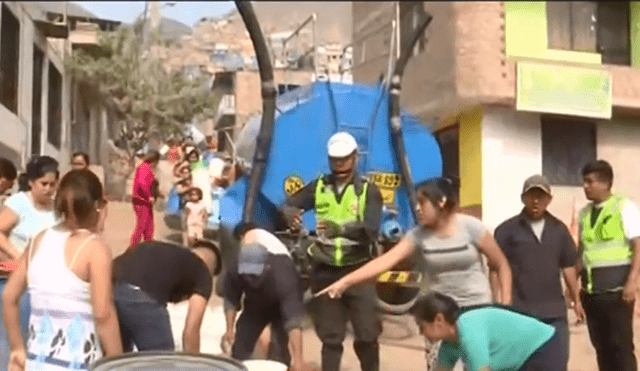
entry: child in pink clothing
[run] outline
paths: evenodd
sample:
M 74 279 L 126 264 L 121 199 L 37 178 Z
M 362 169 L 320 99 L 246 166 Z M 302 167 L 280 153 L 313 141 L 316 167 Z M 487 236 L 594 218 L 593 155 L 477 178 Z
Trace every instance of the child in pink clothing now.
M 153 186 L 155 179 L 155 168 L 159 162 L 160 156 L 157 151 L 150 151 L 145 157 L 143 161 L 136 169 L 133 185 L 132 197 L 132 201 L 136 217 L 136 225 L 131 237 L 130 246 L 134 246 L 142 239 L 146 241 L 153 239 L 154 226 L 153 215 L 153 205 L 152 201 L 153 195 Z
M 195 242 L 203 239 L 203 233 L 207 217 L 207 213 L 206 206 L 203 201 L 203 193 L 201 189 L 197 187 L 192 187 L 189 191 L 188 196 L 188 200 L 184 208 L 184 218 L 186 226 L 186 230 L 183 238 L 186 242 L 188 246 L 193 246 Z

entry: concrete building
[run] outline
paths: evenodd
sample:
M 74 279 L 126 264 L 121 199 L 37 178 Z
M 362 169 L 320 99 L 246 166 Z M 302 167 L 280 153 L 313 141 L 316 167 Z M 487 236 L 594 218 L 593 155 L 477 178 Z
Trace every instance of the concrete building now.
M 259 71 L 243 70 L 241 71 L 228 71 L 216 73 L 212 91 L 220 97 L 220 102 L 217 115 L 211 123 L 213 127 L 206 129 L 207 134 L 217 133 L 219 149 L 231 153 L 232 149 L 232 143 L 246 122 L 253 117 L 262 114 L 262 103 Z M 274 69 L 274 80 L 278 88 L 278 93 L 281 94 L 312 82 L 313 76 L 313 71 L 300 71 L 285 69 Z
M 167 70 L 183 70 L 187 78 L 210 77 L 212 89 L 220 98 L 217 116 L 199 126 L 205 134 L 217 135 L 219 149 L 231 151 L 231 143 L 239 131 L 250 118 L 261 113 L 262 105 L 258 68 L 253 45 L 238 11 L 233 11 L 219 18 L 204 18 L 195 24 L 191 35 L 183 37 L 178 44 L 168 46 L 163 58 Z M 255 8 L 257 16 L 265 33 L 265 38 L 270 50 L 279 94 L 320 79 L 327 79 L 351 82 L 350 60 L 345 58 L 344 41 L 349 39 L 350 35 L 330 17 L 327 8 L 318 4 L 282 3 L 256 3 Z M 291 15 L 286 24 L 281 22 L 281 11 L 286 11 Z M 340 3 L 338 8 L 351 10 L 350 6 Z M 313 18 L 312 13 L 322 11 Z
M 69 78 L 68 84 L 69 144 L 69 153 L 81 151 L 90 155 L 91 167 L 103 181 L 109 182 L 108 176 L 114 172 L 104 171 L 108 166 L 114 162 L 110 155 L 109 140 L 117 138 L 119 128 L 115 123 L 113 111 L 104 100 L 95 87 L 80 83 Z M 100 18 L 76 4 L 61 2 L 25 2 L 23 4 L 37 22 L 50 22 L 62 28 L 67 28 L 68 37 L 64 39 L 51 40 L 52 45 L 60 50 L 66 50 L 62 55 L 69 55 L 74 50 L 92 48 L 98 44 L 98 31 L 114 31 L 120 26 L 121 22 Z M 67 167 L 67 158 L 62 156 L 57 159 Z
M 401 105 L 427 122 L 433 122 L 433 129 L 441 144 L 446 175 L 460 178 L 460 200 L 462 209 L 479 216 L 491 228 L 521 210 L 520 192 L 524 178 L 536 173 L 544 174 L 552 183 L 554 199 L 549 210 L 569 225 L 575 211 L 585 204 L 580 172 L 586 162 L 597 158 L 609 161 L 615 169 L 614 190 L 640 202 L 640 124 L 640 23 L 640 2 L 353 2 L 354 81 L 373 82 L 386 73 L 393 33 L 389 31 L 394 20 L 400 25 L 395 36 L 399 39 L 396 56 L 406 44 L 422 15 L 427 11 L 434 19 L 415 48 L 405 71 L 402 88 Z
M 32 154 L 48 155 L 60 160 L 68 158 L 71 146 L 69 107 L 69 82 L 65 73 L 63 61 L 65 49 L 57 48 L 53 38 L 67 38 L 66 29 L 52 22 L 35 19 L 22 2 L 3 2 L 0 8 L 0 68 L 2 72 L 2 79 L 0 83 L 0 118 L 4 133 L 0 138 L 0 155 L 13 161 L 19 168 L 23 168 Z M 61 169 L 65 170 L 69 166 L 67 160 L 61 160 Z

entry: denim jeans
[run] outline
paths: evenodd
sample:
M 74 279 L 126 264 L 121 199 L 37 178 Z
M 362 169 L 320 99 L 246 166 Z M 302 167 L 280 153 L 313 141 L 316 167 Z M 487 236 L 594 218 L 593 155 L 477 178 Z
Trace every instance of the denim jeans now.
M 10 352 L 10 347 L 7 333 L 4 327 L 2 300 L 2 295 L 8 279 L 5 277 L 0 277 L 0 370 L 7 370 Z M 23 339 L 26 343 L 28 337 L 29 319 L 31 311 L 30 304 L 30 296 L 27 290 L 21 297 L 19 302 L 20 314 L 20 326 Z
M 174 351 L 175 349 L 169 314 L 166 305 L 159 303 L 149 295 L 135 286 L 124 283 L 117 283 L 114 288 L 114 300 L 119 321 L 123 348 L 123 352 L 131 352 L 134 344 L 139 351 L 152 350 L 165 350 Z

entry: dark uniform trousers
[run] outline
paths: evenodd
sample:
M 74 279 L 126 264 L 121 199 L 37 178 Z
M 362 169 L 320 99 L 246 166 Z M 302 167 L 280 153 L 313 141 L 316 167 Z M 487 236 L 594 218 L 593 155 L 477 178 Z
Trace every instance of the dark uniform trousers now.
M 585 312 L 590 339 L 597 353 L 597 360 L 600 371 L 637 371 L 637 361 L 634 353 L 633 334 L 633 320 L 634 304 L 625 302 L 622 298 L 622 291 L 615 292 L 588 294 L 582 293 L 582 301 Z
M 379 351 L 378 338 L 382 329 L 377 310 L 377 293 L 374 283 L 354 286 L 346 290 L 339 299 L 332 299 L 327 295 L 323 295 L 314 299 L 312 316 L 316 332 L 322 343 L 322 371 L 339 371 L 343 350 L 343 344 L 347 330 L 347 321 L 351 321 L 354 332 L 354 350 L 359 360 L 363 371 L 379 371 Z M 324 264 L 314 264 L 312 275 L 312 292 L 316 293 L 350 272 L 362 266 L 336 267 Z

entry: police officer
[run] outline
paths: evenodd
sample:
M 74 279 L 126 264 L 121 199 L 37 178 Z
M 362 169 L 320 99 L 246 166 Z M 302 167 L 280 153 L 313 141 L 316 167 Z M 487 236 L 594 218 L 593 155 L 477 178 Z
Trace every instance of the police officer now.
M 285 218 L 293 231 L 300 228 L 302 211 L 314 209 L 316 213 L 316 228 L 317 240 L 308 250 L 312 266 L 311 288 L 313 293 L 317 293 L 346 274 L 360 267 L 370 260 L 373 245 L 378 235 L 382 206 L 382 196 L 377 186 L 358 176 L 356 172 L 358 157 L 357 144 L 353 136 L 345 132 L 338 132 L 329 139 L 328 150 L 331 174 L 321 176 L 288 198 L 283 208 Z M 312 304 L 315 330 L 323 344 L 322 351 L 322 371 L 339 371 L 348 319 L 352 322 L 355 338 L 354 347 L 363 371 L 379 370 L 379 354 L 378 337 L 382 329 L 376 307 L 377 294 L 373 282 L 347 289 L 340 298 L 332 299 L 327 294 L 315 298 Z
M 613 178 L 612 166 L 605 161 L 599 160 L 587 164 L 582 170 L 584 191 L 587 199 L 591 201 L 579 213 L 579 235 L 582 270 L 583 293 L 582 300 L 591 341 L 596 351 L 599 371 L 637 371 L 637 362 L 634 352 L 633 333 L 633 320 L 634 302 L 640 276 L 640 256 L 638 252 L 640 245 L 640 212 L 635 204 L 630 200 L 611 193 Z

